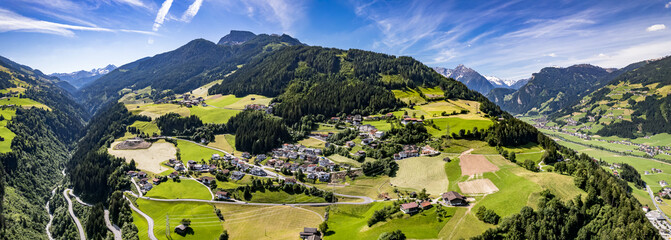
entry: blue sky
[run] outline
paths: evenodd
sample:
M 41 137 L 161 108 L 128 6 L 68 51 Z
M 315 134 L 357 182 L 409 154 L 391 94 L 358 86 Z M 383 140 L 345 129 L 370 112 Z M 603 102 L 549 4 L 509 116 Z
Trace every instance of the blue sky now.
M 544 67 L 588 63 L 606 67 L 623 67 L 632 62 L 671 55 L 671 0 L 609 1 L 536 0 L 530 1 L 336 1 L 238 0 L 4 0 L 0 2 L 0 55 L 46 72 L 68 72 L 113 64 L 119 65 L 174 49 L 196 38 L 204 38 L 215 42 L 231 30 L 247 30 L 257 33 L 287 33 L 307 44 L 347 49 L 356 48 L 396 55 L 412 56 L 430 66 L 454 67 L 459 64 L 464 64 L 484 74 L 509 79 L 527 78 Z

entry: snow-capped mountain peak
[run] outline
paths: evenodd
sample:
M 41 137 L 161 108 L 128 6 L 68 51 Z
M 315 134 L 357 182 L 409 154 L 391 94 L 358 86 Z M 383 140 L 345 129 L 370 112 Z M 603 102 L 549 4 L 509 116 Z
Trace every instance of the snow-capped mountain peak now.
M 492 76 L 488 76 L 484 75 L 485 78 L 493 84 L 496 85 L 503 86 L 503 85 L 507 86 L 511 86 L 517 82 L 518 80 L 505 79 L 501 79 L 497 77 Z

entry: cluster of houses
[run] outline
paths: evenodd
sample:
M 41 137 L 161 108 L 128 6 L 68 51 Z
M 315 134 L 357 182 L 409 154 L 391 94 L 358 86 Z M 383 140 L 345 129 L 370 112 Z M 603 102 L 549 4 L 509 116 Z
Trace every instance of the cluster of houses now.
M 671 237 L 671 226 L 667 220 L 664 213 L 658 210 L 653 211 L 649 211 L 643 210 L 646 211 L 646 217 L 659 232 L 663 239 L 670 239 Z
M 644 171 L 644 174 L 647 175 L 659 173 L 662 173 L 662 170 L 660 169 L 655 168 L 651 168 L 651 170 L 649 171 Z
M 355 126 L 358 126 L 362 124 L 362 121 L 373 121 L 389 119 L 394 117 L 392 113 L 387 113 L 387 114 L 380 116 L 372 116 L 350 115 L 346 115 L 348 116 L 342 118 L 338 117 L 333 117 L 328 121 L 331 123 L 337 123 L 342 122 L 351 124 Z
M 398 153 L 394 154 L 394 156 L 393 156 L 395 160 L 401 160 L 406 158 L 422 156 L 435 156 L 440 154 L 440 152 L 428 145 L 421 147 L 421 148 L 415 145 L 403 145 L 403 150 Z
M 284 168 L 294 172 L 300 171 L 307 175 L 307 179 L 318 180 L 324 182 L 329 182 L 331 177 L 330 171 L 331 172 L 335 171 L 336 164 L 324 157 L 318 155 L 322 155 L 322 150 L 320 149 L 308 148 L 301 145 L 285 144 L 280 148 L 274 149 L 272 150 L 273 158 L 267 161 L 265 165 L 278 169 Z M 302 160 L 302 164 L 297 163 L 298 160 Z
M 405 125 L 410 124 L 423 123 L 423 120 L 421 119 L 415 118 L 405 117 L 401 120 L 401 124 Z
M 168 104 L 166 103 L 178 104 L 189 108 L 195 106 L 201 105 L 205 106 L 203 97 L 196 97 L 192 96 L 189 94 L 184 94 L 181 100 L 177 100 L 173 97 L 166 98 L 157 100 L 154 102 L 157 104 Z
M 246 105 L 244 109 L 247 110 L 251 110 L 262 111 L 268 114 L 271 114 L 273 111 L 273 104 L 272 104 L 269 106 L 264 105 L 260 104 L 248 104 L 250 105 Z
M 145 172 L 141 171 L 132 171 L 132 170 L 127 172 L 128 176 L 137 178 L 137 183 L 139 186 L 141 191 L 145 193 L 153 188 L 153 185 L 157 185 L 161 182 L 158 178 L 153 178 L 151 182 L 149 181 L 148 176 Z
M 661 202 L 661 198 L 671 198 L 671 188 L 669 187 L 664 187 L 664 188 L 660 190 L 657 194 L 656 199 L 660 202 Z
M 594 138 L 590 135 L 559 127 L 557 126 L 547 126 L 547 121 L 537 121 L 533 126 L 539 129 L 545 129 L 563 133 L 583 139 L 588 140 L 594 140 L 613 144 L 617 144 L 631 146 L 636 146 L 641 151 L 645 153 L 650 157 L 653 157 L 660 154 L 671 155 L 671 147 L 667 146 L 651 146 L 646 144 L 634 143 L 628 140 L 606 140 L 602 139 Z M 568 126 L 576 126 L 578 123 L 574 120 L 568 117 L 566 120 Z M 580 129 L 588 130 L 592 128 L 586 126 Z

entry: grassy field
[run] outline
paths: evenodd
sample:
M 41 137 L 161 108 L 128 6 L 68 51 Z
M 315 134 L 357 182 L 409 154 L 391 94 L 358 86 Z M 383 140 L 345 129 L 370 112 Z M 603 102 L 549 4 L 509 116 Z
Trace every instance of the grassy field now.
M 137 199 L 137 204 L 140 209 L 155 221 L 154 232 L 158 239 L 166 239 L 166 218 L 168 218 L 170 227 L 169 231 L 171 239 L 217 239 L 223 230 L 223 222 L 221 222 L 214 212 L 214 208 L 211 204 L 203 203 L 169 202 L 160 202 L 141 199 Z M 185 218 L 191 220 L 191 227 L 193 230 L 193 234 L 188 234 L 183 237 L 175 233 L 173 228 L 181 223 L 179 222 Z
M 395 177 L 391 178 L 390 180 L 393 185 L 405 188 L 414 189 L 418 191 L 424 188 L 433 197 L 437 197 L 448 189 L 448 178 L 444 169 L 445 162 L 442 159 L 448 155 L 446 154 L 442 154 L 435 157 L 417 157 L 404 159 L 396 162 L 399 164 L 399 169 Z
M 342 163 L 350 165 L 354 167 L 360 167 L 362 163 L 359 162 L 350 158 L 345 157 L 338 154 L 334 154 L 330 156 L 328 156 L 328 158 L 337 163 Z
M 516 160 L 520 162 L 523 162 L 527 160 L 531 160 L 535 162 L 535 163 L 539 163 L 542 157 L 544 151 L 541 146 L 537 144 L 531 143 L 526 145 L 512 148 L 509 148 L 505 147 L 503 148 L 509 152 L 515 152 L 516 154 Z
M 482 118 L 478 119 L 463 118 L 459 115 L 450 117 L 442 118 L 435 118 L 431 119 L 434 123 L 439 129 L 431 127 L 427 127 L 428 132 L 435 137 L 438 137 L 446 134 L 458 133 L 462 128 L 466 131 L 472 131 L 475 126 L 479 129 L 486 129 L 490 127 L 493 123 L 491 120 Z
M 346 182 L 342 185 L 334 187 L 323 185 L 315 185 L 318 187 L 330 191 L 334 191 L 337 193 L 348 195 L 366 196 L 375 199 L 382 199 L 378 197 L 382 193 L 388 193 L 391 197 L 394 194 L 392 185 L 390 183 L 390 178 L 386 176 L 374 177 L 366 177 L 362 176 L 354 180 L 348 178 Z
M 139 214 L 134 211 L 132 212 L 133 222 L 137 227 L 138 229 L 138 238 L 141 239 L 149 239 L 148 236 L 148 224 L 145 218 L 143 217 Z
M 437 101 L 422 105 L 417 107 L 430 115 L 424 117 L 437 117 L 441 116 L 443 112 L 450 114 L 455 113 L 453 112 L 459 113 L 463 110 L 465 110 L 465 109 L 447 101 Z
M 144 115 L 152 118 L 153 119 L 157 118 L 165 114 L 170 113 L 176 113 L 182 116 L 189 116 L 190 112 L 189 108 L 180 106 L 175 104 L 125 104 L 126 108 L 134 114 Z
M 130 127 L 134 127 L 138 129 L 139 131 L 143 132 L 149 136 L 151 136 L 155 133 L 160 136 L 160 131 L 156 123 L 152 122 L 139 121 L 135 121 Z
M 470 212 L 468 208 L 460 207 L 459 208 L 455 208 L 456 210 L 453 216 L 445 225 L 441 230 L 439 234 L 438 238 L 443 239 L 451 240 L 452 239 L 467 239 L 481 234 L 488 229 L 496 226 L 494 225 L 485 223 L 477 219 L 474 214 L 474 210 L 472 208 Z
M 442 228 L 449 219 L 437 220 L 435 207 L 418 214 L 412 216 L 403 214 L 398 214 L 400 217 L 377 223 L 371 227 L 367 227 L 367 220 L 372 216 L 373 212 L 391 204 L 390 202 L 381 202 L 366 205 L 346 206 L 347 205 L 340 206 L 330 212 L 330 216 L 328 222 L 332 232 L 328 233 L 325 239 L 377 239 L 381 233 L 397 230 L 401 230 L 409 239 L 433 239 L 437 238 Z M 449 216 L 453 216 L 457 208 L 445 208 Z
M 182 179 L 181 182 L 174 182 L 171 180 L 169 180 L 153 187 L 146 195 L 148 197 L 166 199 L 200 199 L 211 200 L 212 198 L 210 192 L 206 187 L 199 183 L 194 180 L 186 179 Z
M 444 170 L 449 182 L 447 191 L 460 191 L 458 184 L 458 182 L 466 181 L 465 180 L 469 177 L 467 176 L 462 176 L 461 172 L 461 168 L 459 164 L 460 160 L 458 157 L 450 157 L 451 161 L 447 163 L 444 164 Z
M 283 191 L 266 191 L 264 192 L 258 191 L 252 194 L 252 198 L 250 202 L 265 203 L 318 203 L 327 202 L 321 197 L 310 196 L 303 194 L 289 194 Z
M 444 147 L 443 152 L 452 153 L 461 153 L 465 151 L 470 149 L 474 149 L 473 154 L 498 154 L 495 148 L 490 146 L 486 142 L 480 141 L 468 140 L 458 139 L 456 140 L 452 139 L 445 143 Z
M 234 155 L 239 156 L 241 155 L 241 152 L 235 150 L 235 136 L 230 134 L 226 134 L 222 135 L 216 135 L 215 137 L 215 141 L 213 142 L 208 143 L 208 146 L 214 147 L 225 151 Z
M 10 97 L 8 98 L 0 99 L 0 105 L 18 105 L 23 107 L 24 108 L 29 108 L 34 107 L 41 108 L 46 110 L 50 110 L 52 109 L 45 105 L 34 100 L 28 98 Z
M 237 205 L 217 204 L 216 207 L 221 210 L 225 218 L 224 227 L 228 232 L 231 239 L 265 239 L 269 240 L 280 239 L 297 239 L 298 233 L 302 231 L 304 227 L 316 227 L 322 222 L 323 208 L 311 207 L 306 208 L 285 206 L 249 206 Z
M 314 138 L 307 138 L 298 142 L 298 144 L 304 145 L 304 146 L 312 148 L 320 148 L 320 149 L 325 147 L 325 142 Z
M 7 128 L 7 125 L 13 116 L 15 116 L 16 110 L 10 109 L 0 109 L 0 115 L 1 115 L 6 119 L 1 121 L 0 122 L 0 136 L 4 138 L 4 141 L 0 141 L 0 153 L 4 153 L 12 151 L 11 150 L 11 143 L 13 139 L 16 135 L 12 131 Z
M 230 118 L 234 116 L 240 112 L 240 110 L 235 110 L 220 108 L 216 108 L 209 106 L 205 107 L 201 106 L 195 106 L 190 109 L 191 115 L 195 115 L 199 117 L 204 123 L 212 123 L 219 124 L 226 123 Z
M 264 96 L 252 94 L 253 95 L 248 95 L 239 99 L 239 100 L 227 106 L 229 108 L 243 110 L 246 105 L 253 104 L 269 105 L 272 98 L 269 98 Z M 251 99 L 254 98 L 254 100 Z
M 183 140 L 177 140 L 178 145 L 176 146 L 179 148 L 181 156 L 181 160 L 186 164 L 189 160 L 193 160 L 198 161 L 211 159 L 213 154 L 217 154 L 222 155 L 222 152 L 203 147 L 191 142 Z
M 397 99 L 399 99 L 404 102 L 409 104 L 410 103 L 421 104 L 426 103 L 426 100 L 420 96 L 420 95 L 417 91 L 410 89 L 405 89 L 403 90 L 392 90 L 393 93 Z

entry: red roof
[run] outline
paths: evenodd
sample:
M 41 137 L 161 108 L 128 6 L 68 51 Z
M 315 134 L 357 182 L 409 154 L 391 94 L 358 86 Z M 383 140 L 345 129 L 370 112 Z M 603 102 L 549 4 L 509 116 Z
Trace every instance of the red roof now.
M 401 208 L 404 209 L 408 209 L 417 208 L 418 206 L 419 205 L 415 202 L 410 202 L 412 203 L 406 203 L 401 205 Z
M 423 208 L 433 205 L 430 203 L 432 202 L 426 201 L 423 202 L 419 205 Z

